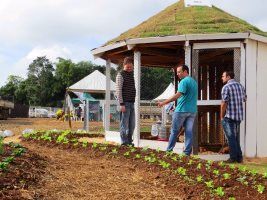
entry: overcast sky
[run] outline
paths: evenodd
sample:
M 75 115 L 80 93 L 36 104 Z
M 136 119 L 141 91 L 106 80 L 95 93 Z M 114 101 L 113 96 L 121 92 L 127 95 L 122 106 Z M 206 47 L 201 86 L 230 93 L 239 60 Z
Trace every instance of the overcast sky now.
M 101 60 L 93 60 L 90 50 L 100 46 L 109 40 L 144 21 L 151 16 L 157 13 L 173 3 L 177 2 L 177 0 L 0 0 L 0 86 L 4 85 L 7 79 L 10 74 L 26 77 L 28 65 L 38 56 L 42 56 L 46 55 L 51 61 L 55 61 L 57 57 L 69 58 L 76 62 L 84 60 L 90 60 L 97 63 L 101 63 Z M 211 0 L 214 5 L 234 15 L 243 19 L 267 32 L 267 0 Z

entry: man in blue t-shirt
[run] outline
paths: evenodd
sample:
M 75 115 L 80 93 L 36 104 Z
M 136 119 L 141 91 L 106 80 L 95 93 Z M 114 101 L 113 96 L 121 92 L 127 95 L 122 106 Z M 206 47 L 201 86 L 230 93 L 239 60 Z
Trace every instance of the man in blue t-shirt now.
M 157 105 L 161 107 L 177 99 L 177 106 L 173 114 L 172 119 L 172 126 L 171 133 L 168 144 L 167 151 L 172 151 L 175 146 L 180 128 L 184 125 L 185 129 L 185 147 L 184 152 L 186 155 L 190 155 L 192 151 L 193 129 L 193 127 L 197 111 L 197 105 L 198 91 L 197 82 L 193 78 L 189 76 L 189 70 L 188 66 L 184 65 L 179 65 L 177 68 L 177 75 L 181 80 L 178 86 L 178 90 L 176 94 L 172 97 L 162 102 L 159 102 Z

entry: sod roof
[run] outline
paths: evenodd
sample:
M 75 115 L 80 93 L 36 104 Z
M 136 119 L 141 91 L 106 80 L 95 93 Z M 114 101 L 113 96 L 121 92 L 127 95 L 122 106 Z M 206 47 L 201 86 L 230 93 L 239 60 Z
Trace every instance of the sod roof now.
M 234 16 L 214 6 L 210 7 L 201 6 L 185 7 L 184 5 L 184 1 L 180 0 L 180 1 L 168 7 L 164 10 L 157 14 L 153 16 L 139 25 L 123 33 L 118 37 L 108 42 L 107 45 L 115 42 L 133 38 L 142 38 L 151 37 L 168 36 L 188 34 L 204 34 L 227 33 L 245 33 L 250 32 L 258 34 L 267 37 L 267 33 L 262 31 L 256 27 L 250 24 L 245 21 Z

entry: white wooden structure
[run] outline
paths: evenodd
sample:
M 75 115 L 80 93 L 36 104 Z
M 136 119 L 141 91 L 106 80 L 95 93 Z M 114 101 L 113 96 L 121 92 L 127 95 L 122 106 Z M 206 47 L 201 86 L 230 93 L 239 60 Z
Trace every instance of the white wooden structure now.
M 266 132 L 267 128 L 267 106 L 265 102 L 267 98 L 267 90 L 263 88 L 267 85 L 266 73 L 267 75 L 267 38 L 253 33 L 231 33 L 229 34 L 195 34 L 159 37 L 141 38 L 131 39 L 92 50 L 92 55 L 105 59 L 108 57 L 108 52 L 121 51 L 122 48 L 126 48 L 126 52 L 132 52 L 134 59 L 134 69 L 135 81 L 137 92 L 135 105 L 136 119 L 136 127 L 134 133 L 134 142 L 136 146 L 149 146 L 152 148 L 157 148 L 166 149 L 167 143 L 165 142 L 142 140 L 140 138 L 140 78 L 142 59 L 142 51 L 138 50 L 140 46 L 155 44 L 166 45 L 173 43 L 178 44 L 177 48 L 183 44 L 185 53 L 183 58 L 185 63 L 193 70 L 191 62 L 194 56 L 192 52 L 198 49 L 220 49 L 233 48 L 241 50 L 239 55 L 234 59 L 240 62 L 240 68 L 238 71 L 241 83 L 245 86 L 247 94 L 247 101 L 245 105 L 245 119 L 241 125 L 241 146 L 246 157 L 267 157 L 267 145 L 265 144 L 267 140 L 267 136 Z M 119 132 L 109 132 L 109 119 L 106 117 L 106 139 L 119 142 Z M 220 104 L 220 100 L 200 100 L 197 105 L 216 105 Z M 107 80 L 110 78 L 110 71 L 111 59 L 107 59 L 106 69 L 106 74 Z M 107 81 L 106 100 L 110 102 L 110 89 L 109 82 Z M 177 144 L 175 151 L 180 153 L 183 148 L 183 144 Z M 109 115 L 108 105 L 105 111 L 107 116 Z M 147 60 L 143 64 L 148 65 Z M 194 71 L 190 73 L 194 76 Z
M 225 142 L 219 117 L 219 106 L 221 102 L 220 92 L 222 87 L 221 76 L 223 71 L 228 70 L 234 71 L 236 76 L 236 80 L 241 82 L 245 86 L 248 98 L 245 104 L 245 119 L 241 125 L 241 145 L 244 155 L 250 157 L 267 157 L 267 145 L 265 145 L 267 138 L 266 130 L 267 126 L 265 122 L 267 118 L 267 106 L 263 103 L 267 97 L 267 92 L 264 88 L 267 81 L 264 77 L 267 70 L 267 34 L 255 27 L 211 5 L 210 0 L 180 0 L 146 21 L 122 34 L 101 47 L 91 50 L 95 58 L 101 58 L 107 61 L 107 66 L 106 75 L 109 80 L 110 74 L 110 67 L 111 63 L 118 64 L 127 56 L 134 56 L 134 68 L 135 82 L 137 91 L 135 107 L 136 117 L 136 128 L 134 134 L 134 141 L 137 146 L 148 146 L 165 150 L 167 146 L 166 142 L 153 141 L 140 139 L 140 92 L 141 66 L 172 68 L 178 64 L 184 63 L 189 66 L 190 75 L 195 78 L 199 85 L 198 96 L 198 116 L 195 131 L 193 152 L 197 154 L 198 146 L 205 147 L 208 145 L 218 148 L 218 144 L 222 146 Z M 109 125 L 109 106 L 107 106 L 105 111 L 106 115 L 106 139 L 119 141 L 119 132 L 110 132 Z M 106 101 L 110 102 L 110 84 L 107 80 Z M 176 145 L 175 151 L 180 153 L 183 149 L 183 143 Z M 177 88 L 177 77 L 174 76 L 176 86 Z

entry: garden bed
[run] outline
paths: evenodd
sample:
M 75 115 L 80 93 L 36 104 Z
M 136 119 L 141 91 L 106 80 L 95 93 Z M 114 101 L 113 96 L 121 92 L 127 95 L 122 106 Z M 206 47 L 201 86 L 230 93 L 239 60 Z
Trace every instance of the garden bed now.
M 255 171 L 249 171 L 244 168 L 239 169 L 232 165 L 228 165 L 223 162 L 204 161 L 194 156 L 190 157 L 175 154 L 171 152 L 164 152 L 157 150 L 153 150 L 145 148 L 139 148 L 120 146 L 116 146 L 108 144 L 89 143 L 85 141 L 79 142 L 78 138 L 72 137 L 70 132 L 54 133 L 50 131 L 41 133 L 37 132 L 29 134 L 24 134 L 24 140 L 52 147 L 56 146 L 68 150 L 74 150 L 80 153 L 84 152 L 88 155 L 92 155 L 98 157 L 105 157 L 122 160 L 120 162 L 131 162 L 134 168 L 145 168 L 150 171 L 160 174 L 161 178 L 169 180 L 168 182 L 169 186 L 181 193 L 179 194 L 187 199 L 209 199 L 213 198 L 217 199 L 267 199 L 267 194 L 266 190 L 267 184 L 267 174 L 259 174 Z
M 36 194 L 30 194 L 28 191 L 29 187 L 36 184 L 44 173 L 45 166 L 45 162 L 43 158 L 21 146 L 22 145 L 12 143 L 4 144 L 0 142 L 0 192 L 0 199 L 9 199 L 15 200 L 39 198 Z

